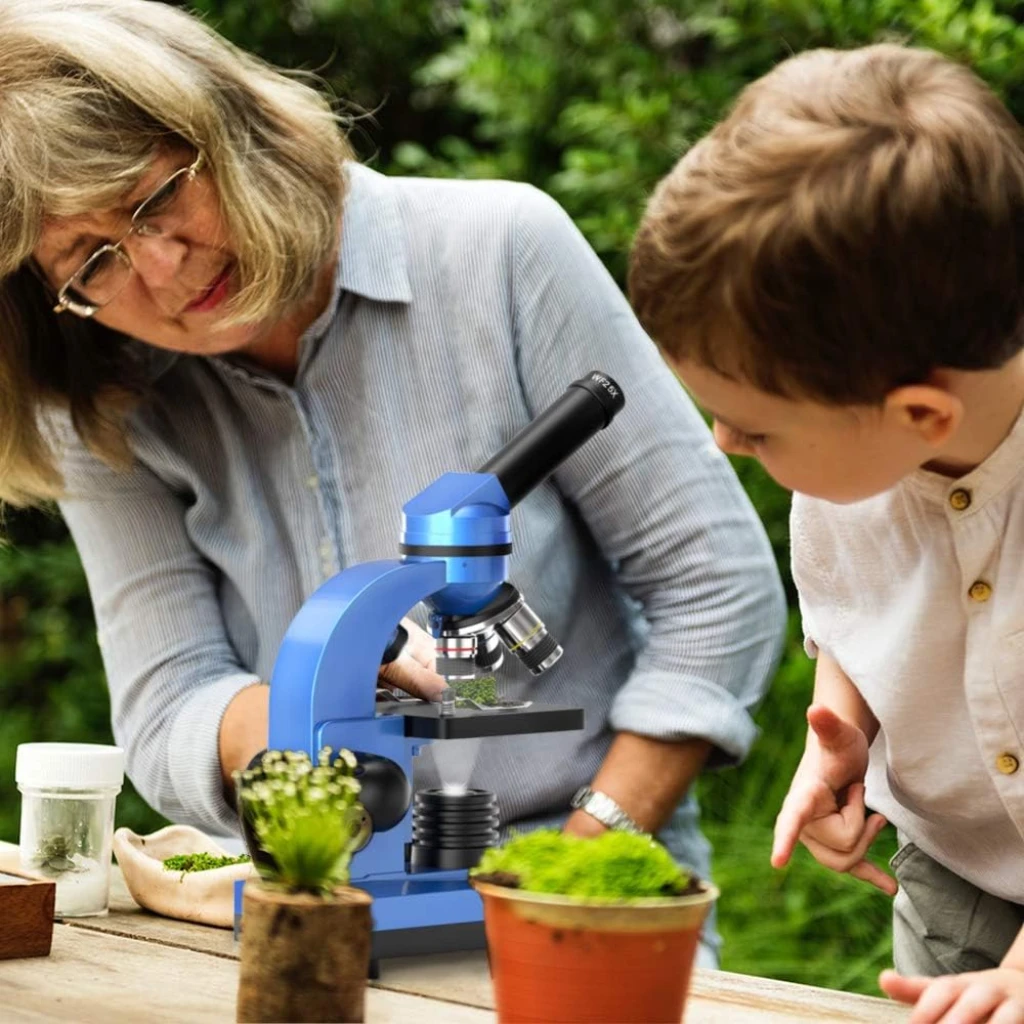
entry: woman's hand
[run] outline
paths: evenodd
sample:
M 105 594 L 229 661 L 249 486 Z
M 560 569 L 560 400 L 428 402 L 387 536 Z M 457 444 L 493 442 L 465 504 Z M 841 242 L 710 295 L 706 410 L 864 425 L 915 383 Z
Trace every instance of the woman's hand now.
M 893 999 L 915 1005 L 908 1024 L 1024 1024 L 1024 971 L 1009 966 L 996 969 L 937 977 L 904 977 L 892 970 L 883 971 L 879 980 L 880 987 Z
M 400 689 L 416 697 L 427 700 L 438 700 L 446 684 L 445 680 L 435 672 L 435 647 L 433 638 L 410 619 L 404 618 L 401 623 L 408 633 L 408 639 L 403 649 L 392 662 L 380 667 L 379 682 L 390 689 Z
M 219 728 L 219 754 L 225 792 L 231 802 L 234 791 L 233 772 L 246 767 L 254 756 L 268 746 L 269 686 L 262 684 L 247 687 L 236 694 L 226 709 Z M 434 670 L 434 641 L 427 633 L 410 620 L 403 618 L 402 623 L 409 635 L 406 645 L 394 661 L 380 669 L 379 681 L 390 688 L 399 688 L 415 696 L 430 700 L 437 700 L 446 683 Z

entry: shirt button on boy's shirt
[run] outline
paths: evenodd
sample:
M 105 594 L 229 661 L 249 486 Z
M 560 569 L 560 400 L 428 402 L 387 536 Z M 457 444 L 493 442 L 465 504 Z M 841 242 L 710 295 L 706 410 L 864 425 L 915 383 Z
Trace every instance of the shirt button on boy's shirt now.
M 971 492 L 963 488 L 957 488 L 950 493 L 949 498 L 949 503 L 952 508 L 957 511 L 964 511 L 970 507 L 972 500 Z
M 1017 772 L 1020 764 L 1019 759 L 1011 753 L 1002 753 L 996 759 L 996 766 L 999 772 L 1005 775 L 1011 775 Z
M 987 582 L 979 580 L 972 584 L 969 589 L 968 594 L 971 600 L 980 603 L 988 601 L 992 595 L 992 588 Z

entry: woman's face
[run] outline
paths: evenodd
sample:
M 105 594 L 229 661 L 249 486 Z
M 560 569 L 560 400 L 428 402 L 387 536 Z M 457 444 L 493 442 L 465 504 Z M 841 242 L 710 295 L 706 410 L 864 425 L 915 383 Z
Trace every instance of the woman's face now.
M 202 169 L 193 177 L 179 176 L 176 188 L 147 221 L 151 230 L 134 231 L 121 244 L 133 268 L 122 291 L 94 314 L 95 321 L 160 348 L 186 353 L 213 355 L 245 349 L 256 343 L 266 328 L 261 325 L 221 326 L 227 303 L 237 287 L 236 265 L 212 177 Z M 156 156 L 149 170 L 120 206 L 71 217 L 48 218 L 32 256 L 56 293 L 99 247 L 120 241 L 129 230 L 133 212 L 178 170 L 191 164 L 196 154 L 177 150 Z M 68 310 L 58 315 L 76 315 Z

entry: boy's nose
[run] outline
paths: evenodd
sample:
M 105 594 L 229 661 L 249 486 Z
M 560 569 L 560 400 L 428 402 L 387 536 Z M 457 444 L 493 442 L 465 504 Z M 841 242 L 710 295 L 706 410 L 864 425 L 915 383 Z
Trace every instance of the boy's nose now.
M 727 454 L 740 455 L 750 454 L 750 448 L 742 442 L 742 438 L 732 429 L 715 420 L 712 427 L 713 437 L 718 447 Z

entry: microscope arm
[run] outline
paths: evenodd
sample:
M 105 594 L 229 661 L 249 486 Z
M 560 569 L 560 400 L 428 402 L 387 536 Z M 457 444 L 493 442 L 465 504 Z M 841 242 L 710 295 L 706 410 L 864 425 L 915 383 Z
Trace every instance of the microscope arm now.
M 322 723 L 342 719 L 373 719 L 380 659 L 399 621 L 416 603 L 445 586 L 445 565 L 443 561 L 403 561 L 385 560 L 358 564 L 327 581 L 305 602 L 287 631 L 274 666 L 270 691 L 270 749 L 308 750 Z

